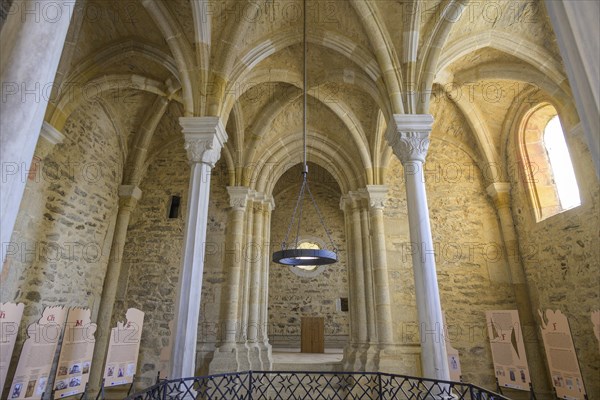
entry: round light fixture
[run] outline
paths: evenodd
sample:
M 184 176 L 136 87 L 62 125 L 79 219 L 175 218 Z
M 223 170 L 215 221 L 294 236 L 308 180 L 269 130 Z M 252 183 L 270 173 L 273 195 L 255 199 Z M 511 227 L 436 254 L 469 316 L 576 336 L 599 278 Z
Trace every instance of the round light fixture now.
M 284 265 L 293 266 L 317 266 L 331 264 L 337 262 L 337 255 L 336 251 L 331 251 L 319 248 L 303 248 L 299 246 L 299 241 L 300 227 L 302 219 L 303 200 L 306 191 L 309 195 L 316 212 L 328 238 L 331 243 L 331 248 L 335 250 L 337 249 L 325 224 L 319 209 L 310 190 L 307 177 L 308 176 L 307 155 L 307 47 L 306 30 L 307 32 L 306 0 L 304 0 L 303 37 L 303 167 L 302 174 L 303 178 L 301 188 L 285 239 L 283 242 L 281 251 L 274 252 L 272 258 L 273 262 Z M 297 221 L 296 237 L 294 243 L 294 249 L 287 246 L 290 233 L 296 217 Z

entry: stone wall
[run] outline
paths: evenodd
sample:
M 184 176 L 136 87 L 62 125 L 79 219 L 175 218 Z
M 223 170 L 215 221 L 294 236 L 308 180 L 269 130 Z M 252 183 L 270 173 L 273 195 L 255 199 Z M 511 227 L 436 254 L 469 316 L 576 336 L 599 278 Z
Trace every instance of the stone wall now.
M 536 223 L 534 211 L 531 204 L 520 167 L 515 139 L 508 140 L 508 165 L 515 168 L 509 168 L 512 187 L 512 211 L 517 230 L 520 248 L 534 310 L 560 310 L 568 318 L 588 395 L 592 399 L 600 399 L 600 383 L 598 379 L 600 368 L 600 356 L 590 317 L 591 312 L 600 309 L 600 299 L 598 291 L 600 284 L 599 266 L 600 262 L 600 249 L 598 245 L 600 210 L 598 183 L 589 151 L 582 133 L 578 135 L 567 134 L 567 140 L 579 187 L 582 205 Z M 538 325 L 540 321 L 538 314 L 534 312 Z
M 108 261 L 117 207 L 117 192 L 122 172 L 122 162 L 117 135 L 109 118 L 99 106 L 87 106 L 78 110 L 69 118 L 64 129 L 65 142 L 52 148 L 41 138 L 36 150 L 33 169 L 22 177 L 28 180 L 10 245 L 6 250 L 9 255 L 2 274 L 1 302 L 12 301 L 25 303 L 25 309 L 17 345 L 14 352 L 13 369 L 26 336 L 26 327 L 41 317 L 43 307 L 57 305 L 87 307 L 92 310 L 92 321 L 96 320 L 106 267 Z
M 302 316 L 324 317 L 326 342 L 332 344 L 340 341 L 345 342 L 349 333 L 349 312 L 336 311 L 336 299 L 348 297 L 348 274 L 346 262 L 346 244 L 344 234 L 344 220 L 343 213 L 339 208 L 340 193 L 337 184 L 331 175 L 319 167 L 311 165 L 309 177 L 316 177 L 310 187 L 335 243 L 339 249 L 339 263 L 326 266 L 321 274 L 313 277 L 303 277 L 296 274 L 288 267 L 271 263 L 269 275 L 269 318 L 268 322 L 269 338 L 276 348 L 278 344 L 300 349 L 300 325 Z M 281 177 L 274 191 L 275 209 L 272 214 L 271 233 L 271 249 L 279 250 L 289 224 L 301 184 L 299 168 L 293 167 Z M 302 221 L 301 237 L 315 237 L 321 239 L 325 244 L 330 245 L 307 194 Z M 290 235 L 295 237 L 295 228 Z

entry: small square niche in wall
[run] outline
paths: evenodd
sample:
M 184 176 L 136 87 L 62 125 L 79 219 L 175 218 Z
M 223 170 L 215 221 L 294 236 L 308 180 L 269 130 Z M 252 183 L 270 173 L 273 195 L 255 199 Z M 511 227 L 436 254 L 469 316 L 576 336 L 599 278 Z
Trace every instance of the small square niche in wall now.
M 349 312 L 348 298 L 340 298 L 336 300 L 336 305 L 337 311 L 345 312 Z
M 176 219 L 180 216 L 181 196 L 178 196 L 174 195 L 170 197 L 168 214 L 168 218 L 171 219 Z

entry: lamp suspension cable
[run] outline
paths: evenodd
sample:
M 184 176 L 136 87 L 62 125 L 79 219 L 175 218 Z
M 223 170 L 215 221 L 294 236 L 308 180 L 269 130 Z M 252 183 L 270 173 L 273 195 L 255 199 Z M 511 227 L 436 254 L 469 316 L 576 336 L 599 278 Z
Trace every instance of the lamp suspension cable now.
M 304 0 L 303 5 L 304 18 L 303 19 L 303 133 L 303 149 L 302 182 L 299 195 L 280 251 L 273 253 L 273 262 L 280 264 L 293 266 L 316 265 L 322 265 L 331 264 L 337 262 L 337 248 L 326 225 L 323 217 L 317 205 L 308 183 L 307 146 L 307 37 L 307 13 L 306 0 Z M 306 191 L 308 193 L 316 212 L 322 227 L 323 227 L 331 245 L 332 251 L 325 249 L 303 249 L 299 248 L 299 244 L 300 231 L 303 213 L 303 202 Z M 290 233 L 297 217 L 296 232 L 293 249 L 288 247 Z

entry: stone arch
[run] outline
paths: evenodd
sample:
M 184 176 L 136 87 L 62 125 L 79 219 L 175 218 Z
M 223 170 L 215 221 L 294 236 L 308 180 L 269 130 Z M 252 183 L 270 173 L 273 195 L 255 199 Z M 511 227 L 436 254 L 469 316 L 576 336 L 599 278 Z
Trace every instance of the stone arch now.
M 404 106 L 402 101 L 401 70 L 397 64 L 398 58 L 395 52 L 389 33 L 380 17 L 376 7 L 371 3 L 358 0 L 352 0 L 352 5 L 360 19 L 372 45 L 386 86 L 393 113 L 398 114 L 404 113 Z
M 218 102 L 223 115 L 228 112 L 228 101 L 226 93 L 235 92 L 235 88 L 247 80 L 247 76 L 252 73 L 258 64 L 274 54 L 294 45 L 302 42 L 302 35 L 295 30 L 288 30 L 278 34 L 273 38 L 259 43 L 240 56 L 240 60 L 236 68 L 224 66 L 225 70 L 222 73 L 226 87 L 223 87 L 222 97 L 218 97 L 214 100 Z M 377 64 L 368 51 L 358 46 L 349 39 L 341 35 L 319 30 L 315 30 L 307 33 L 307 42 L 327 48 L 340 54 L 359 69 L 374 82 L 378 82 L 381 74 Z
M 77 108 L 84 102 L 88 100 L 95 100 L 99 99 L 101 94 L 107 91 L 114 90 L 141 90 L 161 96 L 168 96 L 165 85 L 162 83 L 140 75 L 132 74 L 116 74 L 98 77 L 87 82 L 77 90 L 70 93 L 65 93 L 60 99 L 57 104 L 56 109 L 49 122 L 57 129 L 61 130 L 68 118 L 73 112 Z M 88 90 L 94 89 L 93 97 L 89 98 L 89 94 Z
M 142 4 L 162 33 L 174 57 L 177 66 L 178 76 L 182 86 L 182 93 L 185 116 L 192 116 L 197 110 L 199 101 L 194 98 L 193 87 L 193 78 L 190 73 L 194 68 L 194 62 L 193 51 L 178 23 L 163 3 L 151 0 L 141 0 Z

